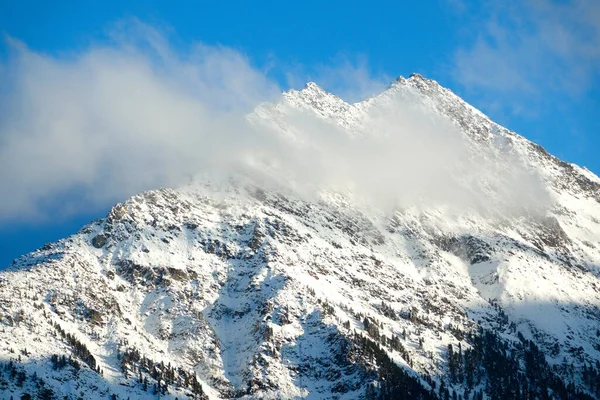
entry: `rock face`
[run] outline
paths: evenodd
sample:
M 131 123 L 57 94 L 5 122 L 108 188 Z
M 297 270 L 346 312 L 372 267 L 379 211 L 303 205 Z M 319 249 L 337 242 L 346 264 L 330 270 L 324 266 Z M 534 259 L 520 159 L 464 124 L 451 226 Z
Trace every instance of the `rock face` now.
M 558 160 L 538 146 L 496 124 L 433 81 L 415 75 L 395 81 L 385 93 L 360 103 L 350 105 L 310 83 L 304 90 L 285 93 L 280 102 L 261 106 L 248 118 L 284 134 L 296 133 L 287 116 L 292 112 L 306 112 L 353 135 L 363 134 L 368 116 L 401 98 L 454 126 L 475 153 L 485 151 L 509 172 L 514 159 L 539 175 L 552 201 L 540 212 L 525 208 L 517 213 L 502 212 L 494 188 L 489 190 L 489 206 L 481 212 L 458 212 L 435 206 L 398 208 L 391 211 L 353 203 L 350 197 L 326 189 L 310 199 L 285 188 L 263 187 L 247 176 L 226 182 L 205 179 L 180 188 L 148 191 L 115 206 L 108 216 L 83 228 L 79 233 L 20 258 L 0 276 L 0 398 L 17 398 L 26 393 L 44 398 L 176 398 L 353 399 L 374 398 L 469 399 L 600 398 L 600 179 L 584 169 Z

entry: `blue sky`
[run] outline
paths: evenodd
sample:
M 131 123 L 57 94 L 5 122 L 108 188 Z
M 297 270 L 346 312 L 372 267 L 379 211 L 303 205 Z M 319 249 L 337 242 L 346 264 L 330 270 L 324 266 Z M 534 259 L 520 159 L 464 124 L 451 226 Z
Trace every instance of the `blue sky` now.
M 188 85 L 180 76 L 190 69 L 204 77 L 189 87 L 201 87 L 223 108 L 233 101 L 241 109 L 290 87 L 299 88 L 309 79 L 348 100 L 358 100 L 382 90 L 394 78 L 416 72 L 440 82 L 505 126 L 543 145 L 553 154 L 599 173 L 600 115 L 600 2 L 593 0 L 533 0 L 498 2 L 455 0 L 431 0 L 420 2 L 305 1 L 301 2 L 261 1 L 198 2 L 134 1 L 7 1 L 0 2 L 0 30 L 6 36 L 0 47 L 0 156 L 0 189 L 5 200 L 0 206 L 0 265 L 7 265 L 14 257 L 78 230 L 83 224 L 106 213 L 111 204 L 155 181 L 144 181 L 138 186 L 112 179 L 110 168 L 103 172 L 109 178 L 103 189 L 110 197 L 85 190 L 98 174 L 69 161 L 78 157 L 77 149 L 52 148 L 53 141 L 43 144 L 45 110 L 66 102 L 77 103 L 78 96 L 61 93 L 64 87 L 73 85 L 73 93 L 87 88 L 86 76 L 133 71 L 151 64 L 152 74 L 180 88 Z M 7 143 L 27 143 L 15 137 L 23 126 L 37 130 L 34 136 L 42 148 L 26 153 L 44 162 L 27 162 L 7 154 Z M 77 120 L 80 127 L 94 122 Z M 51 152 L 50 162 L 40 155 Z M 75 168 L 81 173 L 68 179 Z M 125 185 L 128 190 L 112 190 Z

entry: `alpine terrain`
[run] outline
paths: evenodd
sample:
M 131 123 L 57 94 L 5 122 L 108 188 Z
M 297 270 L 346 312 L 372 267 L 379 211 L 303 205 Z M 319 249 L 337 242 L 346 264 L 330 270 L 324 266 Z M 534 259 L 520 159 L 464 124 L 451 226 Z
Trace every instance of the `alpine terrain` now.
M 600 179 L 585 168 L 561 161 L 537 145 L 495 123 L 436 82 L 417 75 L 396 80 L 384 93 L 352 105 L 309 82 L 303 90 L 286 92 L 275 102 L 262 104 L 246 117 L 249 125 L 278 142 L 279 158 L 247 157 L 234 174 L 200 174 L 181 187 L 144 192 L 114 206 L 107 216 L 82 228 L 80 232 L 21 257 L 0 273 L 0 398 L 61 399 L 600 399 Z

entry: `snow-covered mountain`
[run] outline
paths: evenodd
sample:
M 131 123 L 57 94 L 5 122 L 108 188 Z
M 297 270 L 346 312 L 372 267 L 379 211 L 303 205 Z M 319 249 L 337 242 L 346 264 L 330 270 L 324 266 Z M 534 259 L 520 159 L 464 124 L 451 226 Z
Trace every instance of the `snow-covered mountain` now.
M 286 168 L 286 155 L 277 162 L 283 165 L 251 164 L 262 174 L 242 173 L 223 179 L 207 174 L 180 188 L 147 191 L 113 207 L 107 216 L 84 227 L 79 233 L 19 258 L 0 277 L 0 397 L 20 399 L 25 393 L 42 398 L 169 398 L 360 399 L 364 398 L 487 399 L 600 398 L 600 179 L 586 169 L 556 159 L 539 146 L 498 125 L 436 82 L 415 75 L 397 80 L 382 94 L 352 105 L 310 83 L 302 90 L 285 92 L 278 102 L 260 105 L 248 118 L 250 123 L 293 146 L 314 150 L 304 153 L 314 155 L 334 137 L 343 136 L 347 146 L 334 142 L 343 157 L 382 138 L 389 148 L 378 148 L 386 163 L 401 157 L 393 172 L 382 170 L 376 158 L 356 159 L 347 167 L 319 181 L 318 188 L 307 194 L 298 175 L 268 180 L 273 168 Z M 368 173 L 341 189 L 331 185 L 354 165 Z M 397 130 L 411 133 L 410 141 L 390 139 Z M 430 145 L 433 150 L 427 163 L 418 162 Z

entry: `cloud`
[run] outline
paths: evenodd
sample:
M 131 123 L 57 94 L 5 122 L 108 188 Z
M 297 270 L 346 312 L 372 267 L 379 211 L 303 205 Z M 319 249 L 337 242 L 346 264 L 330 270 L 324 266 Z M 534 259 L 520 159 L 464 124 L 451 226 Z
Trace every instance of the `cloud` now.
M 505 96 L 523 97 L 527 99 L 540 98 L 542 92 L 565 93 L 572 96 L 580 95 L 586 91 L 591 81 L 597 79 L 600 74 L 600 3 L 594 0 L 528 0 L 521 2 L 484 2 L 478 6 L 471 6 L 469 10 L 471 21 L 469 34 L 471 38 L 467 45 L 459 47 L 455 53 L 453 74 L 457 81 L 467 88 L 476 91 L 488 93 L 489 97 L 499 94 Z
M 40 217 L 47 212 L 48 204 L 62 203 L 62 210 L 105 205 L 142 190 L 173 184 L 204 166 L 228 158 L 222 143 L 232 142 L 232 148 L 244 139 L 243 115 L 259 102 L 271 99 L 279 93 L 277 85 L 253 68 L 246 57 L 226 47 L 195 46 L 183 54 L 174 54 L 158 31 L 133 20 L 126 35 L 119 31 L 116 41 L 104 46 L 95 46 L 80 54 L 69 55 L 61 58 L 35 53 L 17 41 L 9 39 L 11 55 L 4 68 L 9 74 L 2 87 L 0 131 L 0 186 L 7 195 L 0 198 L 0 218 Z
M 258 122 L 272 131 L 276 151 L 253 149 L 249 164 L 260 175 L 309 197 L 320 196 L 322 188 L 332 188 L 348 197 L 354 205 L 373 207 L 385 213 L 407 208 L 421 210 L 444 209 L 451 213 L 472 215 L 481 213 L 491 216 L 505 216 L 533 212 L 544 213 L 550 202 L 542 178 L 517 155 L 493 145 L 476 145 L 449 119 L 432 110 L 431 102 L 414 89 L 399 84 L 392 90 L 358 105 L 333 104 L 337 111 L 332 121 L 319 118 L 309 110 L 281 107 L 264 109 Z M 350 134 L 337 123 L 337 119 L 354 121 L 358 124 Z M 307 96 L 309 101 L 317 104 L 327 101 L 311 91 Z
M 112 41 L 78 53 L 55 56 L 37 53 L 16 40 L 7 39 L 11 54 L 1 68 L 7 77 L 0 86 L 0 188 L 5 195 L 0 198 L 0 220 L 57 217 L 104 207 L 141 191 L 184 183 L 201 171 L 225 175 L 242 171 L 313 197 L 324 187 L 352 193 L 357 198 L 386 209 L 417 204 L 451 205 L 456 208 L 479 207 L 490 198 L 489 187 L 481 185 L 497 176 L 508 177 L 504 182 L 496 180 L 495 196 L 502 202 L 520 198 L 516 192 L 526 193 L 538 181 L 521 178 L 518 167 L 507 173 L 468 152 L 468 145 L 453 125 L 421 108 L 417 94 L 397 97 L 366 115 L 350 108 L 362 122 L 365 135 L 354 136 L 313 113 L 280 105 L 269 110 L 285 110 L 269 121 L 279 124 L 276 130 L 260 123 L 249 123 L 247 116 L 258 104 L 279 99 L 280 86 L 241 53 L 227 47 L 198 44 L 175 52 L 165 34 L 134 19 L 112 30 Z M 343 59 L 317 69 L 322 84 L 355 101 L 382 88 L 382 81 L 370 72 L 366 62 L 352 63 Z M 514 184 L 526 181 L 526 188 Z
M 368 63 L 367 57 L 357 57 L 354 61 L 342 55 L 339 55 L 332 59 L 329 65 L 321 65 L 316 68 L 316 72 L 313 79 L 321 84 L 324 88 L 349 102 L 358 102 L 380 93 L 385 90 L 392 78 L 385 73 L 374 74 Z

